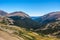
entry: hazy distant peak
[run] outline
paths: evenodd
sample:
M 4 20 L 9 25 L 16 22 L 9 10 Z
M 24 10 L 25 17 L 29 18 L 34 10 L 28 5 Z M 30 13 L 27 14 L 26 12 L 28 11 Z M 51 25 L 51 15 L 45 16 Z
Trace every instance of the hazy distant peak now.
M 0 16 L 4 16 L 8 14 L 7 12 L 0 10 Z

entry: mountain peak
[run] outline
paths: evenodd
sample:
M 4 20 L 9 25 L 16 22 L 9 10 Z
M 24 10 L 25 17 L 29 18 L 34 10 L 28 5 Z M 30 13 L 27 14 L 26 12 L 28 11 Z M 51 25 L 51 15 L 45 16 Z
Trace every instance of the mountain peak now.
M 60 20 L 60 11 L 55 11 L 57 12 L 51 12 L 38 18 L 35 20 L 38 20 L 38 22 L 43 23 L 45 24 L 53 21 Z
M 52 15 L 60 15 L 60 11 L 56 11 L 58 12 L 52 12 L 48 14 Z
M 11 16 L 18 16 L 25 17 L 29 17 L 29 15 L 21 11 L 15 11 L 17 12 L 13 12 L 8 15 Z
M 7 12 L 0 10 L 0 16 L 4 16 L 7 15 Z
M 43 16 L 51 16 L 49 17 L 53 16 L 57 16 L 60 15 L 60 11 L 56 11 L 58 12 L 51 12 Z

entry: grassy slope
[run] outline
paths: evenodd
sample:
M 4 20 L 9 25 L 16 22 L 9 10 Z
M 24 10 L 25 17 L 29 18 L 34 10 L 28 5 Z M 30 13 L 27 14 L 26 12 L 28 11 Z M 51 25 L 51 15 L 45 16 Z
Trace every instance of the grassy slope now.
M 13 37 L 13 36 L 5 32 L 0 30 L 0 40 L 20 40 L 16 37 Z
M 24 28 L 19 27 L 15 26 L 8 25 L 0 24 L 0 30 L 5 31 L 2 33 L 4 33 L 4 34 L 1 35 L 4 37 L 3 35 L 7 35 L 6 34 L 4 32 L 5 32 L 9 34 L 8 35 L 11 34 L 9 35 L 13 35 L 10 37 L 9 36 L 9 38 L 13 39 L 11 38 L 13 36 L 19 38 L 17 39 L 24 40 L 60 40 L 60 39 L 53 37 L 49 36 L 51 37 L 45 37 L 47 36 L 44 37 L 35 32 L 29 31 Z M 7 38 L 8 36 L 6 36 Z

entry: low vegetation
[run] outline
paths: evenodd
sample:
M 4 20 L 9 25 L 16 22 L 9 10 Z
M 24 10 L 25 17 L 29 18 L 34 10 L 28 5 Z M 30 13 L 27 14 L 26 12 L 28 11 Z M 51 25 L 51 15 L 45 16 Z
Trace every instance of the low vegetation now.
M 41 36 L 43 35 L 32 31 L 29 31 L 24 28 L 23 28 L 16 26 L 9 25 L 1 24 L 0 22 L 0 30 L 8 33 L 12 35 L 16 36 L 21 39 L 26 40 L 60 40 L 59 38 L 57 38 L 49 36 Z

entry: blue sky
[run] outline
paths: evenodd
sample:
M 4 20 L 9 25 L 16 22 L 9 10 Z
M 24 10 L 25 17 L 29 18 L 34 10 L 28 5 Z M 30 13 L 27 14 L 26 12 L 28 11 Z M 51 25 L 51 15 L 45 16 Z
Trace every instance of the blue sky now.
M 50 12 L 59 11 L 60 11 L 60 0 L 0 0 L 0 10 L 3 10 L 10 13 L 11 12 L 18 11 L 22 11 L 26 13 L 31 16 L 41 16 Z

